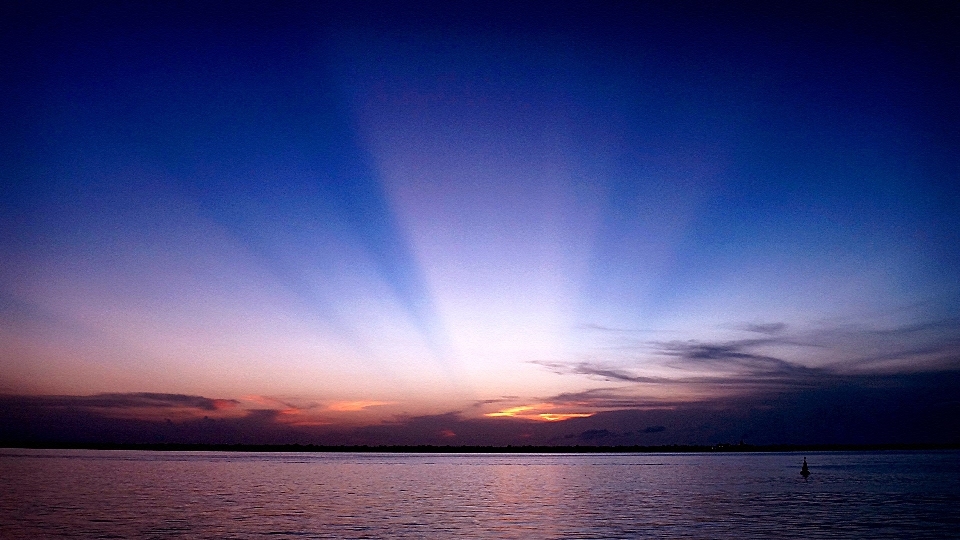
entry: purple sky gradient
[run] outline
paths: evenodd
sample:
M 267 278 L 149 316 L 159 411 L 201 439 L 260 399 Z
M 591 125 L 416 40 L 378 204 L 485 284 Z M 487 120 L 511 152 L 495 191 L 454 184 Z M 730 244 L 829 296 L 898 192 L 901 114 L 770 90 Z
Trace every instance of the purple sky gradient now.
M 875 6 L 676 3 L 592 4 L 561 10 L 550 4 L 457 4 L 413 6 L 234 3 L 167 4 L 14 2 L 2 8 L 0 142 L 0 415 L 11 419 L 3 439 L 58 437 L 186 440 L 203 433 L 202 422 L 218 422 L 219 440 L 508 444 L 578 440 L 699 442 L 726 437 L 766 440 L 957 441 L 957 372 L 960 367 L 960 48 L 960 12 L 946 4 Z M 892 423 L 870 420 L 863 401 L 875 402 Z

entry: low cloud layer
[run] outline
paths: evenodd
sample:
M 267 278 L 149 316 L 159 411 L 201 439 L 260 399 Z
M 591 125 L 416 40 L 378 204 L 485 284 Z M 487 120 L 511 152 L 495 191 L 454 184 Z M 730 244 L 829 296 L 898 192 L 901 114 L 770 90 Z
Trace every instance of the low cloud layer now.
M 741 325 L 731 340 L 678 339 L 667 341 L 638 340 L 626 329 L 590 328 L 614 336 L 617 354 L 571 362 L 539 361 L 534 363 L 564 377 L 580 377 L 596 387 L 542 396 L 509 396 L 480 400 L 462 410 L 423 416 L 390 416 L 395 403 L 371 400 L 302 403 L 261 396 L 225 399 L 190 395 L 151 393 L 116 393 L 87 396 L 0 396 L 0 444 L 83 443 L 288 443 L 334 445 L 525 445 L 619 445 L 710 444 L 725 442 L 816 444 L 917 443 L 960 444 L 960 329 L 960 321 L 948 319 L 882 329 L 838 326 L 795 331 L 781 322 Z
M 320 425 L 289 424 L 281 410 L 263 409 L 244 410 L 234 415 L 197 415 L 179 418 L 138 417 L 134 414 L 145 400 L 141 394 L 116 394 L 106 398 L 102 396 L 6 396 L 0 397 L 0 443 L 7 445 L 54 443 L 167 443 L 370 445 L 645 445 L 733 443 L 772 444 L 960 444 L 960 371 L 905 375 L 848 378 L 833 385 L 787 391 L 773 395 L 688 402 L 655 401 L 636 396 L 631 386 L 555 395 L 548 398 L 559 407 L 574 405 L 597 412 L 589 416 L 548 423 L 519 417 L 472 417 L 456 411 L 434 415 L 398 417 L 361 426 L 332 423 Z M 195 396 L 175 396 L 159 400 L 166 403 L 194 403 L 201 412 L 220 400 Z M 134 404 L 127 415 L 114 414 L 123 402 Z M 112 408 L 90 407 L 89 403 L 110 403 Z

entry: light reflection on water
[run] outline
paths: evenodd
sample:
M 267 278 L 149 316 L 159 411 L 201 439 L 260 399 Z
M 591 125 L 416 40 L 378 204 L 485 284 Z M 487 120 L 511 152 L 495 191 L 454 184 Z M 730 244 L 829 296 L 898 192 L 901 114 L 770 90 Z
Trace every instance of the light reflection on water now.
M 960 452 L 808 453 L 812 474 L 806 481 L 799 475 L 802 454 L 616 454 L 566 455 L 226 453 L 210 452 L 69 451 L 0 449 L 0 538 L 70 537 L 83 538 L 390 538 L 732 538 L 755 537 L 804 538 L 960 538 Z

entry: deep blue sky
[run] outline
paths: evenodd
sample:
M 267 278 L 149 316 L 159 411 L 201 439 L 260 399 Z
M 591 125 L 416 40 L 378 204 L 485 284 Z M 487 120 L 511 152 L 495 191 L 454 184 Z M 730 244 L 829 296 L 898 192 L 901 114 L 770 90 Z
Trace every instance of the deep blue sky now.
M 775 440 L 773 424 L 818 416 L 808 405 L 817 396 L 848 404 L 863 396 L 926 418 L 908 439 L 955 440 L 956 425 L 940 421 L 957 403 L 917 397 L 955 391 L 960 354 L 960 17 L 951 3 L 778 5 L 774 3 L 591 3 L 565 8 L 547 4 L 445 3 L 441 6 L 220 3 L 13 2 L 2 7 L 0 254 L 0 390 L 6 402 L 116 419 L 192 421 L 203 416 L 301 430 L 371 430 L 363 440 L 388 440 L 375 429 L 427 419 L 423 439 L 508 442 L 531 432 L 501 426 L 585 423 L 596 433 L 685 433 L 680 443 L 718 436 L 679 425 L 649 432 L 622 419 L 653 409 L 677 419 L 716 407 L 750 418 L 751 406 L 768 411 L 766 439 Z

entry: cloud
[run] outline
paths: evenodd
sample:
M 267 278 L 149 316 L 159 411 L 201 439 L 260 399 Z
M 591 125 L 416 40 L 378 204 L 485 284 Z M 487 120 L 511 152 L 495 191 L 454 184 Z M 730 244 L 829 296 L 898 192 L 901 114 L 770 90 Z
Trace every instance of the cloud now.
M 254 443 L 275 440 L 278 435 L 291 436 L 278 421 L 279 411 L 267 409 L 250 410 L 242 408 L 237 400 L 173 394 L 132 393 L 128 394 L 102 394 L 91 396 L 26 396 L 8 395 L 0 396 L 0 442 L 7 444 L 22 442 L 95 442 L 118 443 L 198 442 Z
M 622 328 L 592 323 L 585 323 L 576 327 L 583 330 L 593 331 L 616 334 L 631 334 L 652 333 L 657 331 L 650 329 Z
M 551 403 L 573 405 L 583 408 L 595 410 L 638 409 L 638 410 L 668 408 L 675 407 L 687 402 L 681 400 L 671 399 L 666 399 L 636 392 L 634 387 L 628 386 L 624 387 L 591 389 L 584 391 L 563 393 L 547 398 Z
M 744 330 L 757 333 L 774 335 L 781 333 L 788 326 L 782 322 L 774 322 L 776 323 L 749 324 L 744 327 Z
M 647 398 L 642 406 L 657 405 L 665 400 L 676 402 L 689 401 L 694 397 L 714 396 L 720 393 L 740 392 L 745 393 L 824 383 L 834 380 L 838 377 L 822 369 L 795 365 L 776 358 L 739 352 L 734 349 L 718 346 L 705 346 L 699 343 L 671 344 L 663 352 L 678 359 L 660 365 L 672 369 L 672 376 L 651 376 L 639 374 L 629 368 L 613 368 L 601 362 L 583 361 L 553 368 L 555 373 L 584 375 L 610 382 L 625 383 L 631 385 L 614 389 L 595 389 L 583 392 L 563 394 L 567 397 L 606 393 L 613 407 L 621 401 L 620 394 L 627 393 L 638 394 L 637 389 L 643 389 Z M 642 365 L 631 369 L 636 370 L 645 369 Z
M 656 383 L 669 382 L 669 379 L 661 377 L 651 377 L 634 375 L 626 371 L 604 366 L 598 363 L 585 361 L 573 363 L 538 361 L 530 361 L 530 363 L 546 367 L 555 373 L 560 374 L 573 374 L 593 376 L 599 377 L 608 380 L 634 382 Z
M 478 400 L 474 401 L 472 405 L 473 408 L 481 408 L 487 405 L 502 403 L 515 402 L 521 399 L 519 396 L 502 396 L 504 397 L 497 398 Z
M 573 411 L 564 408 L 564 404 L 558 404 L 547 402 L 532 404 L 515 406 L 484 414 L 484 416 L 492 418 L 504 417 L 507 418 L 518 418 L 551 422 L 567 420 L 573 418 L 580 418 L 592 416 L 592 412 Z
M 800 337 L 813 345 L 838 351 L 840 358 L 833 367 L 839 371 L 862 373 L 871 371 L 885 373 L 960 369 L 960 318 L 949 318 L 879 329 L 865 329 L 847 326 L 819 329 Z
M 338 418 L 342 420 L 348 416 L 356 417 L 358 413 L 363 413 L 372 408 L 384 407 L 397 403 L 389 401 L 365 400 L 336 401 L 324 403 L 320 403 L 312 401 L 300 402 L 296 400 L 275 398 L 268 396 L 251 395 L 244 397 L 246 401 L 254 403 L 272 410 L 277 410 L 279 414 L 278 420 L 288 425 L 299 426 L 319 426 L 336 424 Z
M 265 411 L 274 411 L 276 420 L 287 425 L 308 425 L 312 426 L 325 425 L 330 422 L 325 419 L 316 415 L 316 411 L 321 407 L 317 403 L 309 402 L 302 404 L 295 403 L 291 400 L 259 395 L 249 395 L 244 397 L 244 401 L 258 405 Z
M 143 395 L 79 396 L 0 396 L 0 444 L 13 445 L 49 442 L 282 444 L 451 445 L 564 444 L 613 445 L 709 444 L 744 441 L 754 444 L 903 444 L 907 443 L 960 444 L 960 371 L 949 372 L 845 377 L 832 385 L 788 388 L 772 395 L 723 396 L 693 401 L 658 399 L 636 392 L 637 384 L 561 394 L 543 399 L 550 407 L 528 411 L 532 414 L 586 410 L 591 415 L 552 422 L 536 421 L 525 416 L 472 417 L 453 411 L 442 414 L 400 417 L 363 425 L 336 423 L 317 425 L 288 423 L 282 410 L 237 408 L 235 416 L 139 417 L 116 415 L 111 407 L 73 406 L 78 403 L 144 403 Z M 212 407 L 217 400 L 196 396 L 148 397 L 147 402 L 208 404 Z
M 104 393 L 90 396 L 22 396 L 21 400 L 40 407 L 57 408 L 122 410 L 154 409 L 152 410 L 190 409 L 207 412 L 212 412 L 235 408 L 239 406 L 240 402 L 232 399 L 216 399 L 199 396 L 176 394 L 152 393 Z
M 335 402 L 328 405 L 327 408 L 332 411 L 343 412 L 352 412 L 361 411 L 373 407 L 377 407 L 394 404 L 394 402 L 363 400 L 357 401 L 345 401 Z
M 618 406 L 626 396 L 644 396 L 635 404 L 643 406 L 655 401 L 652 396 L 672 394 L 679 401 L 708 399 L 722 395 L 756 395 L 802 388 L 829 387 L 870 375 L 889 375 L 960 370 L 960 319 L 942 319 L 883 328 L 871 328 L 855 325 L 836 325 L 789 331 L 785 323 L 777 322 L 734 327 L 761 335 L 745 339 L 648 341 L 629 343 L 608 356 L 568 362 L 548 361 L 531 362 L 560 375 L 577 375 L 628 385 L 591 402 Z
M 680 359 L 667 365 L 681 369 L 701 368 L 708 367 L 716 372 L 714 379 L 721 380 L 731 375 L 754 380 L 767 380 L 798 381 L 814 376 L 823 375 L 823 370 L 798 365 L 773 356 L 753 352 L 754 347 L 773 344 L 774 340 L 742 340 L 725 342 L 708 342 L 694 341 L 657 343 L 656 354 Z
M 944 319 L 880 328 L 846 325 L 822 326 L 800 330 L 778 323 L 739 326 L 754 334 L 744 339 L 636 341 L 606 357 L 588 358 L 570 362 L 536 361 L 537 365 L 561 375 L 587 377 L 606 386 L 533 397 L 504 396 L 474 402 L 466 416 L 457 411 L 437 415 L 400 417 L 385 421 L 364 411 L 390 404 L 367 399 L 348 402 L 300 402 L 263 396 L 246 396 L 240 400 L 167 393 L 109 393 L 86 396 L 0 396 L 0 443 L 11 444 L 26 441 L 358 444 L 428 444 L 445 445 L 568 444 L 571 439 L 583 444 L 695 444 L 720 442 L 799 443 L 960 442 L 960 319 Z
M 630 329 L 612 327 L 593 323 L 587 323 L 578 326 L 578 328 L 585 330 L 589 330 L 605 332 L 616 332 L 614 333 L 630 332 Z

